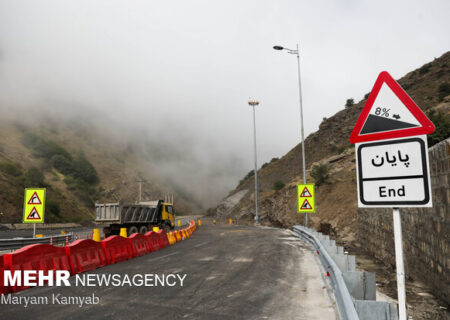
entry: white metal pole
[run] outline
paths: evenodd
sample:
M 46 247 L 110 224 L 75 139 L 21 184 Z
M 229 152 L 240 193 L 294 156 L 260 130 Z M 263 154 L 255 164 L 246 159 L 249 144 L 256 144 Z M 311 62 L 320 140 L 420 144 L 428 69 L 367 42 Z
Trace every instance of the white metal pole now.
M 399 320 L 406 320 L 406 304 L 405 283 L 404 262 L 403 257 L 402 234 L 401 222 L 400 213 L 398 208 L 393 208 L 393 218 L 394 234 L 395 248 L 396 266 L 397 280 L 398 298 Z
M 32 224 L 34 225 L 33 232 L 33 238 L 37 237 L 36 236 L 36 223 Z
M 254 134 L 254 170 L 255 190 L 255 222 L 257 223 L 259 222 L 258 209 L 258 193 L 257 174 L 257 156 L 256 137 L 256 130 L 255 111 L 255 104 L 252 105 L 253 109 L 253 114 Z
M 306 174 L 306 164 L 305 153 L 304 134 L 303 113 L 302 103 L 302 99 L 301 78 L 300 66 L 299 51 L 299 46 L 297 43 L 297 52 L 296 57 L 297 55 L 298 71 L 299 93 L 300 116 L 301 127 L 302 151 L 302 163 L 303 183 L 305 184 L 307 183 Z M 305 212 L 305 226 L 308 227 L 309 214 Z

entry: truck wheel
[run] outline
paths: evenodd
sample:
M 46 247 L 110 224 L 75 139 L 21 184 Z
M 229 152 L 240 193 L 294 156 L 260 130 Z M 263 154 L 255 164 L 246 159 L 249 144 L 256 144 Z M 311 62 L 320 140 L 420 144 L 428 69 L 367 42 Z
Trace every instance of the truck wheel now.
M 135 233 L 138 233 L 138 230 L 136 226 L 132 226 L 127 230 L 128 232 L 128 236 L 129 236 Z
M 144 234 L 148 232 L 148 227 L 146 226 L 141 226 L 139 230 L 140 235 L 141 234 Z

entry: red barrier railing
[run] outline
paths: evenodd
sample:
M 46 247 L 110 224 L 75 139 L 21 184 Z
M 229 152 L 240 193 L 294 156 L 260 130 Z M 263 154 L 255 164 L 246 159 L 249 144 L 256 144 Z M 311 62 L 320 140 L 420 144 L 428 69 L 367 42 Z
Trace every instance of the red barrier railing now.
M 162 230 L 160 230 L 157 232 L 158 234 L 160 246 L 161 249 L 166 247 L 169 246 L 169 243 L 166 231 Z
M 126 238 L 119 236 L 114 235 L 109 237 L 101 242 L 106 254 L 106 257 L 108 264 L 112 264 L 127 260 L 132 258 L 132 250 L 129 242 Z
M 24 247 L 12 253 L 5 254 L 0 257 L 0 295 L 19 291 L 29 287 L 22 286 L 5 287 L 3 281 L 4 270 L 17 271 L 21 271 L 22 279 L 24 270 L 44 271 L 44 275 L 47 275 L 49 270 L 66 270 L 73 274 L 89 271 L 106 265 L 120 262 L 158 250 L 169 245 L 167 233 L 162 229 L 157 232 L 150 231 L 144 235 L 138 234 L 134 234 L 127 239 L 119 236 L 112 236 L 100 242 L 86 239 L 82 240 L 78 240 L 65 247 L 58 247 L 46 244 L 36 244 Z M 182 234 L 183 232 L 191 234 L 197 229 L 194 221 L 190 221 L 189 226 L 181 230 L 174 231 L 173 234 L 177 241 L 181 241 Z M 38 274 L 35 282 L 39 281 Z
M 65 247 L 66 253 L 69 258 L 71 269 L 71 273 L 75 274 L 88 271 L 93 270 L 97 268 L 102 267 L 108 264 L 106 257 L 105 251 L 100 242 L 96 242 L 92 240 L 86 239 L 80 239 Z
M 145 234 L 145 235 L 150 246 L 151 247 L 151 251 L 156 251 L 160 249 L 161 247 L 159 239 L 159 235 L 156 232 L 150 231 Z
M 147 240 L 146 236 L 137 233 L 132 235 L 128 238 L 132 251 L 133 257 L 136 257 L 144 255 L 150 252 L 151 252 L 150 244 Z
M 10 288 L 9 287 L 5 287 L 4 284 L 3 280 L 4 278 L 4 272 L 5 268 L 4 267 L 3 256 L 0 256 L 0 295 L 2 294 L 6 294 L 10 292 Z
M 65 270 L 70 271 L 70 263 L 64 247 L 56 247 L 46 244 L 35 244 L 20 249 L 12 253 L 3 255 L 4 265 L 5 269 L 11 270 L 12 272 L 16 271 L 33 270 L 37 271 L 42 270 L 46 276 L 49 270 Z M 14 292 L 28 288 L 28 286 L 17 286 L 15 285 L 10 289 Z M 23 280 L 23 271 L 21 277 Z

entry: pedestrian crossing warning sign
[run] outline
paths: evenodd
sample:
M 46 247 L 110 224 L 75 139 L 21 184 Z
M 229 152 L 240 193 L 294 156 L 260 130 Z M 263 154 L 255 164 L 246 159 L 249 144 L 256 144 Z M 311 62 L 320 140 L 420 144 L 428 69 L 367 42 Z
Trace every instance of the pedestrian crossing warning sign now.
M 26 188 L 25 191 L 24 204 L 23 219 L 23 223 L 44 223 L 45 204 L 46 188 Z
M 297 186 L 298 192 L 298 212 L 301 213 L 314 213 L 315 211 L 315 203 L 314 188 L 314 184 L 301 184 Z

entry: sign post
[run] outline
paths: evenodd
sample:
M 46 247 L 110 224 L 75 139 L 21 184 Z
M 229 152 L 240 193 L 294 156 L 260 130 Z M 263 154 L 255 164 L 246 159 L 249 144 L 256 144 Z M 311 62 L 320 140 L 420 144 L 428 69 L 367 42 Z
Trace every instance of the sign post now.
M 45 204 L 46 190 L 45 188 L 25 188 L 24 202 L 23 219 L 23 223 L 34 223 L 33 232 L 33 239 L 36 235 L 36 223 L 44 223 Z
M 399 320 L 406 320 L 407 315 L 406 308 L 405 279 L 402 240 L 401 218 L 399 207 L 432 207 L 432 202 L 428 160 L 428 151 L 426 135 L 432 133 L 435 129 L 433 124 L 400 86 L 385 70 L 379 75 L 353 130 L 349 141 L 355 144 L 358 196 L 358 207 L 384 207 L 393 208 L 393 222 L 396 264 Z

